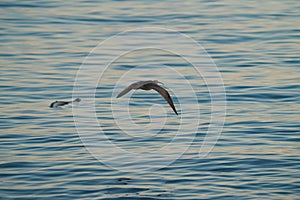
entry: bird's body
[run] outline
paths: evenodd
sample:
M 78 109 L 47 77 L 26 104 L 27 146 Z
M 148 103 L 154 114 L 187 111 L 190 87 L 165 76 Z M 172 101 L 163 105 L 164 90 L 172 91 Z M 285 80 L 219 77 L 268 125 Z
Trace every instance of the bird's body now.
M 50 104 L 50 108 L 53 108 L 62 106 L 75 102 L 79 102 L 82 100 L 79 98 L 74 99 L 76 100 L 70 101 L 57 101 L 53 102 Z
M 166 90 L 157 84 L 160 83 L 162 83 L 156 80 L 150 80 L 148 81 L 142 81 L 136 82 L 130 85 L 122 91 L 120 93 L 117 97 L 118 98 L 124 95 L 133 89 L 138 90 L 136 89 L 148 90 L 152 90 L 152 89 L 158 92 L 168 103 L 171 107 L 177 116 L 178 114 L 175 107 L 173 102 L 167 90 Z
M 71 102 L 59 101 L 54 101 L 56 102 L 52 102 L 50 105 L 50 108 L 52 108 L 66 105 L 70 103 Z

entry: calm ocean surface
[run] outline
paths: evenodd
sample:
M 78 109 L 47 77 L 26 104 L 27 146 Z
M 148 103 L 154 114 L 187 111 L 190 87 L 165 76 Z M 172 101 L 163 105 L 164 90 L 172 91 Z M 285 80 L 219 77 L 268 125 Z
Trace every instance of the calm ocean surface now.
M 43 0 L 22 0 L 1 1 L 0 32 L 1 36 L 0 59 L 1 74 L 0 79 L 0 171 L 0 199 L 300 199 L 300 55 L 300 2 L 293 0 L 240 1 L 236 0 L 214 1 L 207 0 L 195 1 L 115 1 L 77 0 L 73 1 Z M 67 100 L 72 98 L 73 86 L 77 72 L 86 57 L 98 43 L 121 32 L 141 27 L 151 27 L 166 28 L 181 32 L 192 38 L 204 47 L 221 72 L 226 92 L 227 112 L 222 134 L 210 154 L 204 158 L 199 158 L 198 153 L 210 120 L 210 96 L 203 80 L 187 70 L 185 77 L 195 86 L 202 117 L 196 116 L 186 94 L 186 110 L 180 110 L 178 103 L 180 97 L 174 97 L 174 93 L 182 90 L 174 77 L 165 78 L 159 71 L 149 75 L 141 74 L 141 79 L 161 79 L 168 88 L 181 115 L 190 119 L 199 118 L 199 127 L 194 141 L 183 155 L 159 170 L 128 172 L 122 170 L 127 160 L 122 154 L 113 153 L 108 155 L 119 162 L 119 169 L 112 168 L 97 160 L 85 146 L 76 130 L 71 106 L 51 110 L 48 105 L 55 100 Z M 141 51 L 125 55 L 114 62 L 97 88 L 95 98 L 96 116 L 109 140 L 118 146 L 132 152 L 152 151 L 171 141 L 178 128 L 178 119 L 160 96 L 153 92 L 135 91 L 130 101 L 130 108 L 136 124 L 142 126 L 149 123 L 149 107 L 153 115 L 163 108 L 168 116 L 164 127 L 157 135 L 154 127 L 144 132 L 133 131 L 134 137 L 128 137 L 119 130 L 110 111 L 111 90 L 120 76 L 136 65 L 153 66 L 165 66 L 183 72 L 190 67 L 188 63 L 167 52 L 157 50 Z M 184 141 L 190 137 L 192 130 L 180 133 Z M 175 148 L 167 152 L 172 156 L 178 153 Z M 183 143 L 174 141 L 179 150 Z M 129 97 L 123 96 L 118 102 L 126 101 Z M 82 97 L 82 101 L 77 106 L 83 106 L 86 98 Z M 140 158 L 139 162 L 150 162 L 146 158 Z M 102 57 L 109 56 L 111 51 L 107 51 Z M 127 86 L 124 80 L 119 89 Z M 156 115 L 155 121 L 162 120 Z M 154 104 L 161 107 L 156 110 Z

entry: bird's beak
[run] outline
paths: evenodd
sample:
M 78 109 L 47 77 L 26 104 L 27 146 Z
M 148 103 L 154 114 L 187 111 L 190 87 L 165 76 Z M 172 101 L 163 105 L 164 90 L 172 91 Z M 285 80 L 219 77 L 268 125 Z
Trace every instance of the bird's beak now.
M 163 85 L 165 84 L 159 81 L 156 81 L 159 83 Z

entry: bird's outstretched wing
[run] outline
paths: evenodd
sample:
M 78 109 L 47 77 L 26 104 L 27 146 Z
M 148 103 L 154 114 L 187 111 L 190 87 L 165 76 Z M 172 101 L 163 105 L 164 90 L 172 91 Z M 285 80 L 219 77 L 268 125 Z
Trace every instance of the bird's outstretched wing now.
M 151 84 L 152 89 L 153 89 L 159 93 L 168 103 L 176 114 L 177 116 L 178 114 L 175 107 L 171 97 L 170 96 L 168 92 L 168 91 L 156 84 Z
M 124 95 L 133 89 L 132 84 L 130 85 L 118 94 L 117 98 L 118 98 Z

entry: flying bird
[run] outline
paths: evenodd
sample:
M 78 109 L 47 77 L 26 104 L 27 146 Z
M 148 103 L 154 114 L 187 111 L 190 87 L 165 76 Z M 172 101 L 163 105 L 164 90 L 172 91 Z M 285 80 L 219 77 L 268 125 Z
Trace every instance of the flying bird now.
M 70 101 L 57 101 L 53 102 L 50 104 L 50 108 L 62 106 L 75 102 L 79 102 L 82 100 L 79 98 L 74 99 L 76 100 Z
M 150 90 L 152 89 L 158 92 L 168 103 L 171 107 L 177 116 L 178 114 L 175 107 L 171 97 L 170 96 L 167 90 L 157 84 L 159 83 L 163 84 L 162 83 L 156 80 L 151 80 L 147 81 L 141 81 L 133 83 L 126 88 L 118 94 L 117 98 L 118 98 L 126 94 L 130 91 L 134 89 L 135 90 L 139 89 L 146 90 Z

